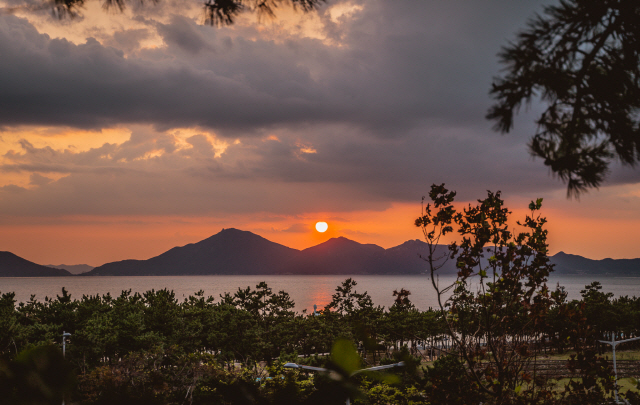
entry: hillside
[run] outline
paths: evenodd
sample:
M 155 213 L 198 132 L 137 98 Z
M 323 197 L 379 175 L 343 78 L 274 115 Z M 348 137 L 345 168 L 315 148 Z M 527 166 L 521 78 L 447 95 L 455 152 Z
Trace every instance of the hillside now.
M 169 275 L 245 275 L 290 274 L 312 275 L 337 274 L 351 275 L 366 274 L 422 274 L 427 272 L 428 265 L 423 258 L 428 254 L 427 244 L 420 240 L 409 240 L 400 245 L 388 249 L 372 244 L 362 244 L 344 237 L 332 238 L 318 245 L 299 251 L 268 240 L 250 232 L 229 228 L 199 242 L 171 249 L 155 257 L 145 260 L 125 260 L 104 264 L 80 275 L 116 276 Z M 640 259 L 613 259 L 593 260 L 580 256 L 560 252 L 550 258 L 558 275 L 593 275 L 640 276 Z M 7 252 L 0 252 L 0 276 L 55 276 L 70 275 L 67 271 L 54 269 L 33 263 Z M 455 261 L 449 259 L 437 273 L 442 274 L 456 274 Z M 448 247 L 439 245 L 436 249 L 436 257 L 446 257 Z M 86 265 L 64 266 L 75 271 L 88 269 Z
M 300 251 L 269 241 L 262 237 L 247 231 L 231 228 L 223 230 L 217 234 L 199 242 L 181 247 L 175 247 L 160 255 L 147 260 L 127 260 L 109 263 L 98 267 L 85 274 L 90 275 L 192 275 L 237 274 L 275 274 L 282 273 L 290 261 L 298 255 Z
M 85 273 L 93 269 L 94 267 L 86 264 L 68 265 L 64 264 L 56 265 L 54 265 L 49 264 L 45 266 L 48 267 L 59 269 L 63 269 L 74 275 Z
M 0 254 L 0 277 L 43 277 L 64 276 L 68 276 L 72 275 L 68 271 L 61 269 L 57 269 L 44 266 L 37 264 L 22 258 L 10 252 L 2 251 Z
M 83 275 L 119 276 L 126 275 L 162 275 L 271 274 L 415 274 L 425 273 L 427 267 L 425 261 L 419 257 L 427 253 L 426 244 L 418 240 L 408 241 L 398 246 L 388 249 L 372 244 L 362 244 L 344 237 L 332 238 L 323 243 L 300 251 L 272 242 L 253 233 L 232 228 L 223 230 L 219 233 L 197 243 L 174 248 L 158 256 L 145 260 L 127 260 L 109 263 L 98 267 Z M 452 261 L 441 270 L 441 274 L 456 273 Z M 447 248 L 439 246 L 439 251 L 444 252 Z
M 295 261 L 288 266 L 288 273 L 293 274 L 378 274 L 385 273 L 390 267 L 383 248 L 372 244 L 361 244 L 343 237 L 329 239 L 324 243 L 302 250 Z
M 560 252 L 551 257 L 551 262 L 556 265 L 555 269 L 557 274 L 567 274 L 601 275 L 634 276 L 640 276 L 640 259 L 614 259 L 608 258 L 600 260 L 589 259 L 578 255 L 569 254 Z

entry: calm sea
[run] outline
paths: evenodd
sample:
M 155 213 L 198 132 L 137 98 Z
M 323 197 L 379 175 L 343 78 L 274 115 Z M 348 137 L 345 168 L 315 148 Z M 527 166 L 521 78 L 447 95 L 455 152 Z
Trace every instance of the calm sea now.
M 84 295 L 106 294 L 108 291 L 113 296 L 119 295 L 122 290 L 130 289 L 135 292 L 167 288 L 174 291 L 180 300 L 202 289 L 206 296 L 212 296 L 218 301 L 220 293 L 235 292 L 239 288 L 254 287 L 263 280 L 275 291 L 283 290 L 289 293 L 296 304 L 296 310 L 300 312 L 305 309 L 312 312 L 314 303 L 321 309 L 331 301 L 331 297 L 335 290 L 348 276 L 217 276 L 115 277 L 0 278 L 0 292 L 15 292 L 17 301 L 27 301 L 33 293 L 39 301 L 47 297 L 56 297 L 64 286 L 74 298 L 80 298 Z M 404 288 L 411 292 L 410 299 L 420 309 L 424 310 L 430 307 L 437 307 L 437 299 L 432 287 L 430 278 L 424 275 L 387 276 L 380 275 L 357 275 L 352 277 L 357 281 L 356 292 L 367 291 L 371 296 L 374 304 L 389 307 L 393 302 L 392 290 Z M 616 296 L 640 296 L 640 277 L 582 276 L 557 276 L 550 279 L 549 285 L 553 287 L 557 283 L 565 287 L 570 299 L 580 298 L 580 290 L 593 281 L 599 281 L 603 286 L 603 292 L 612 292 Z M 453 277 L 441 277 L 439 281 L 442 286 L 452 281 Z

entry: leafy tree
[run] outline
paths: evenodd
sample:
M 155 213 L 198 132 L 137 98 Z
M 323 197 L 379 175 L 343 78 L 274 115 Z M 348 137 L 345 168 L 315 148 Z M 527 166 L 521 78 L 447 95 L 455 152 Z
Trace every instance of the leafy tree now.
M 499 55 L 501 61 L 506 67 L 506 72 L 494 81 L 491 92 L 497 101 L 487 114 L 487 118 L 496 122 L 495 128 L 505 134 L 512 129 L 514 116 L 524 102 L 529 103 L 537 96 L 547 108 L 536 121 L 538 128 L 530 143 L 530 150 L 533 155 L 541 157 L 554 174 L 567 183 L 569 196 L 575 196 L 589 188 L 600 186 L 613 159 L 634 167 L 640 158 L 640 4 L 637 0 L 561 0 L 559 4 L 547 6 L 542 16 L 538 15 L 528 23 L 528 27 L 517 35 L 517 40 L 505 47 Z
M 478 388 L 472 394 L 484 396 L 483 403 L 506 404 L 550 404 L 605 403 L 613 388 L 612 371 L 607 362 L 597 355 L 595 341 L 601 332 L 587 321 L 585 308 L 590 305 L 596 310 L 602 309 L 602 305 L 610 305 L 610 296 L 599 291 L 599 283 L 593 283 L 583 291 L 584 301 L 567 303 L 565 291 L 558 286 L 554 292 L 545 285 L 552 268 L 547 253 L 545 219 L 537 213 L 542 203 L 541 198 L 529 204 L 531 214 L 518 224 L 520 232 L 511 229 L 508 221 L 510 213 L 504 206 L 499 193 L 488 192 L 487 198 L 458 212 L 453 205 L 456 192 L 450 192 L 442 185 L 433 185 L 429 194 L 433 204 L 427 204 L 416 223 L 423 231 L 431 252 L 426 258 L 448 333 L 454 344 L 454 353 L 465 363 L 463 370 L 471 384 Z M 546 334 L 557 335 L 575 350 L 567 364 L 568 368 L 579 374 L 581 378 L 568 384 L 561 394 L 554 392 L 546 377 L 535 373 L 541 335 Z M 456 282 L 448 286 L 440 286 L 436 281 L 436 272 L 445 260 L 455 260 L 458 271 Z M 462 241 L 449 244 L 449 256 L 436 258 L 434 245 L 443 235 L 454 231 L 454 226 Z M 461 403 L 473 402 L 477 399 L 466 398 Z M 602 321 L 594 317 L 596 324 Z
M 144 313 L 144 324 L 149 330 L 161 335 L 161 339 L 169 345 L 173 345 L 178 343 L 177 338 L 178 331 L 183 327 L 183 318 L 180 316 L 182 311 L 178 305 L 178 301 L 175 297 L 175 293 L 165 288 L 157 291 L 153 290 L 148 291 L 143 294 L 145 304 Z
M 325 308 L 325 310 L 333 310 L 343 316 L 353 315 L 370 308 L 373 306 L 371 299 L 367 292 L 359 293 L 353 288 L 357 285 L 357 282 L 351 278 L 347 278 L 341 285 L 336 288 L 336 292 L 332 296 L 332 300 Z
M 246 345 L 242 355 L 243 361 L 248 362 L 265 361 L 269 363 L 284 350 L 290 352 L 294 350 L 290 344 L 291 334 L 291 326 L 295 321 L 295 312 L 291 309 L 296 305 L 285 291 L 274 293 L 265 282 L 260 282 L 254 290 L 249 287 L 243 289 L 239 288 L 233 296 L 228 293 L 222 296 L 222 305 L 227 306 L 227 310 L 232 311 L 228 314 L 239 314 L 235 311 L 244 311 L 241 317 L 246 324 L 252 327 L 242 329 L 243 338 Z M 229 336 L 237 335 L 238 331 L 229 330 Z M 229 341 L 231 346 L 237 345 L 237 341 Z
M 552 269 L 547 254 L 545 219 L 535 214 L 541 207 L 541 199 L 530 204 L 531 215 L 518 224 L 523 230 L 516 233 L 510 229 L 508 221 L 509 213 L 498 193 L 488 192 L 487 198 L 478 201 L 476 206 L 471 205 L 459 212 L 452 206 L 456 192 L 451 192 L 442 185 L 433 185 L 429 194 L 433 205 L 427 204 L 423 209 L 423 215 L 414 222 L 422 230 L 429 246 L 428 264 L 432 281 L 449 334 L 459 355 L 466 365 L 464 371 L 470 380 L 483 394 L 498 403 L 508 403 L 528 388 L 533 396 L 539 389 L 525 369 L 537 355 L 531 341 L 543 330 L 546 316 L 549 310 L 562 296 L 559 291 L 552 293 L 545 284 Z M 445 260 L 455 260 L 458 272 L 456 281 L 451 285 L 442 287 L 437 282 L 437 270 Z M 435 257 L 435 247 L 442 236 L 454 231 L 454 224 L 462 242 L 451 242 L 448 257 Z M 445 299 L 447 291 L 452 294 Z
M 394 290 L 392 295 L 396 297 L 393 304 L 381 319 L 380 326 L 381 334 L 385 337 L 386 343 L 401 351 L 409 341 L 414 351 L 418 340 L 425 340 L 426 336 L 423 332 L 423 327 L 428 325 L 425 321 L 425 317 L 421 311 L 417 310 L 408 298 L 411 292 L 403 288 L 400 291 Z
M 581 294 L 585 307 L 583 312 L 586 319 L 587 324 L 591 326 L 594 331 L 597 339 L 605 340 L 605 332 L 616 331 L 619 320 L 612 303 L 613 293 L 601 293 L 602 285 L 598 282 L 594 282 L 589 285 L 585 286 L 585 290 L 581 290 Z M 601 350 L 605 348 L 598 344 Z
M 370 296 L 367 292 L 359 293 L 354 289 L 358 282 L 348 277 L 341 285 L 336 288 L 336 292 L 332 296 L 332 300 L 325 308 L 323 312 L 323 317 L 329 322 L 333 322 L 333 327 L 332 336 L 328 336 L 332 343 L 336 337 L 348 338 L 356 341 L 361 348 L 365 350 L 365 358 L 367 350 L 376 350 L 378 341 L 376 330 L 382 316 L 383 308 L 379 306 L 375 307 Z
M 581 378 L 571 380 L 562 393 L 562 403 L 568 405 L 605 403 L 605 397 L 611 394 L 614 387 L 614 382 L 612 369 L 604 358 L 598 356 L 595 347 L 595 341 L 598 337 L 597 331 L 586 322 L 584 311 L 586 304 L 582 302 L 574 308 L 568 308 L 567 324 L 569 328 L 567 338 L 575 350 L 576 354 L 571 354 L 567 365 L 569 370 L 580 373 Z
M 636 336 L 640 336 L 640 299 L 634 296 L 634 297 L 623 296 L 612 300 L 613 311 L 616 315 L 618 331 L 622 333 L 622 338 L 628 338 Z M 640 342 L 630 342 L 628 345 L 640 346 Z
M 208 332 L 217 328 L 214 313 L 216 309 L 213 297 L 205 297 L 202 289 L 193 295 L 186 298 L 181 306 L 183 322 L 183 326 L 178 332 L 178 340 L 181 346 L 186 353 L 197 353 L 213 349 L 207 343 Z
M 470 383 L 465 376 L 465 366 L 456 355 L 448 355 L 440 358 L 433 363 L 433 366 L 427 367 L 425 371 L 427 382 L 425 390 L 432 403 L 459 405 L 464 405 L 472 403 L 481 403 L 484 396 L 475 382 Z
M 5 293 L 0 296 L 0 353 L 4 353 L 13 351 L 13 354 L 17 354 L 17 344 L 16 346 L 17 335 L 20 335 L 20 325 L 18 319 L 18 315 L 15 309 L 15 293 L 11 292 L 9 293 Z
M 115 355 L 120 357 L 132 352 L 148 349 L 158 345 L 160 341 L 160 336 L 158 332 L 149 329 L 145 322 L 145 312 L 146 308 L 143 296 L 137 292 L 132 294 L 131 290 L 121 291 L 121 295 L 110 303 L 114 325 L 114 332 L 117 338 L 117 347 Z

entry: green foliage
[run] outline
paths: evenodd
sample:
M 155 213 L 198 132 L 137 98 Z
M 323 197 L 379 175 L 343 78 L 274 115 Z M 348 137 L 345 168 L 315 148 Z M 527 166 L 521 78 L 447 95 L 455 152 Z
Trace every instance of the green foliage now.
M 431 367 L 426 367 L 425 377 L 427 381 L 425 389 L 427 396 L 433 403 L 450 404 L 455 405 L 459 404 L 480 403 L 487 399 L 476 382 L 468 381 L 464 364 L 456 355 L 449 355 L 439 358 Z
M 0 397 L 3 403 L 19 405 L 29 405 L 60 404 L 64 398 L 68 398 L 74 385 L 74 378 L 71 367 L 63 358 L 62 354 L 58 348 L 49 345 L 35 347 L 22 352 L 12 361 L 0 360 Z
M 362 360 L 357 353 L 356 349 L 351 341 L 344 339 L 339 339 L 333 346 L 331 353 L 332 362 L 336 367 L 339 370 L 346 376 L 350 376 L 358 370 L 362 368 Z

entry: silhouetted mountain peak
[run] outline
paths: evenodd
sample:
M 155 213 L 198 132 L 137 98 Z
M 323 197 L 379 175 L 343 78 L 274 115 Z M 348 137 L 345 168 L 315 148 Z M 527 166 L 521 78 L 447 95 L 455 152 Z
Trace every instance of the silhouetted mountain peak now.
M 87 275 L 187 275 L 210 274 L 273 274 L 279 271 L 297 255 L 299 251 L 268 240 L 249 231 L 244 231 L 233 228 L 227 228 L 199 242 L 179 247 L 175 247 L 151 259 L 139 261 L 125 261 L 108 263 L 91 271 Z
M 319 245 L 326 244 L 335 244 L 333 245 L 340 244 L 344 244 L 361 245 L 361 243 L 354 241 L 343 236 L 339 236 L 337 237 L 331 238 L 324 242 Z
M 7 251 L 2 251 L 0 254 L 0 276 L 5 277 L 37 277 L 60 276 L 68 276 L 71 274 L 67 271 L 62 269 L 57 269 L 44 266 L 34 263 Z
M 199 242 L 192 244 L 193 245 L 205 245 L 216 244 L 221 242 L 236 243 L 267 243 L 277 245 L 278 244 L 249 231 L 245 231 L 234 228 L 223 228 L 221 231 Z M 279 245 L 295 251 L 296 249 L 289 248 L 283 245 Z
M 328 240 L 315 246 L 302 250 L 302 253 L 306 255 L 313 254 L 361 254 L 364 252 L 383 254 L 385 249 L 375 244 L 362 244 L 342 236 L 340 236 Z
M 427 243 L 418 239 L 413 239 L 415 240 L 408 240 L 401 244 L 397 246 L 387 249 L 387 251 L 401 250 L 414 249 L 423 249 L 427 247 Z
M 342 236 L 329 239 L 315 246 L 300 251 L 268 240 L 251 232 L 232 228 L 227 228 L 199 242 L 175 248 L 148 260 L 129 260 L 105 264 L 91 271 L 88 275 L 162 275 L 217 274 L 406 274 L 428 273 L 428 265 L 423 258 L 428 254 L 428 245 L 420 239 L 409 240 L 397 246 L 386 249 L 374 244 L 363 244 Z M 591 260 L 580 256 L 559 252 L 550 259 L 560 273 L 593 274 L 618 273 L 623 274 L 637 274 L 640 269 L 640 259 L 624 260 Z M 443 266 L 438 270 L 438 274 L 456 274 L 455 260 L 447 260 L 448 249 L 446 245 L 437 245 L 434 252 Z
M 254 237 L 263 238 L 262 237 L 249 231 L 246 231 L 235 228 L 223 228 L 221 231 L 213 235 L 209 238 L 208 239 L 215 237 L 248 237 L 252 236 Z

